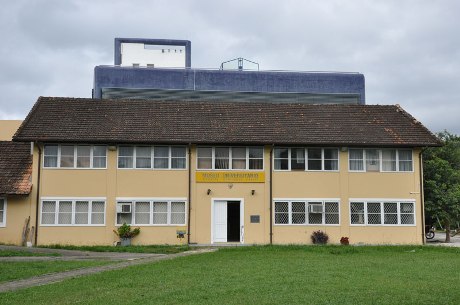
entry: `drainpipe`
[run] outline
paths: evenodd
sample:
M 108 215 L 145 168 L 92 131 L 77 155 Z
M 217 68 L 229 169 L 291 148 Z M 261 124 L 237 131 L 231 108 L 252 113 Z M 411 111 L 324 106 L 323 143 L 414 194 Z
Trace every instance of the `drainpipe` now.
M 420 188 L 421 208 L 421 214 L 422 220 L 421 218 L 422 228 L 422 238 L 423 244 L 426 244 L 425 235 L 425 220 L 424 201 L 424 188 L 423 169 L 423 159 L 422 152 L 423 154 L 423 149 L 422 149 L 419 154 L 419 162 L 420 182 Z
M 42 151 L 40 147 L 39 143 L 35 143 L 38 149 L 38 165 L 37 182 L 36 203 L 35 227 L 35 235 L 34 237 L 35 241 L 35 245 L 36 247 L 38 243 L 38 239 L 39 215 L 40 195 L 40 186 L 41 166 L 41 159 Z
M 188 187 L 188 208 L 187 231 L 187 243 L 190 244 L 190 232 L 191 224 L 190 226 L 191 214 L 191 185 L 192 181 L 191 160 L 191 144 L 189 144 L 188 147 L 188 172 L 189 176 Z
M 273 149 L 274 145 L 272 145 L 270 149 L 270 158 L 269 162 L 270 166 L 270 176 L 269 174 L 270 180 L 269 190 L 270 194 L 269 204 L 270 218 L 270 246 L 273 242 L 273 209 L 272 211 L 273 202 L 272 204 L 273 198 L 273 184 L 272 180 L 273 176 L 273 161 L 272 163 L 273 157 Z

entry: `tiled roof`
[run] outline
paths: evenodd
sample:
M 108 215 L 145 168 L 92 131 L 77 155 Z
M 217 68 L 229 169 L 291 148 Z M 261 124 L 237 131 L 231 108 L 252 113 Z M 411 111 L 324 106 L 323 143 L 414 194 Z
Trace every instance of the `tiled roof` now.
M 17 143 L 9 141 L 0 141 L 0 195 L 26 195 L 30 193 L 32 185 L 30 180 L 32 168 L 32 157 L 30 153 L 30 143 Z
M 419 122 L 397 105 L 383 105 L 305 104 L 234 102 L 194 102 L 172 101 L 126 100 L 109 100 L 45 97 L 40 97 L 14 137 L 15 141 L 68 142 L 87 143 L 108 143 L 221 144 L 248 144 L 370 146 L 401 146 L 412 147 L 441 145 L 436 137 Z

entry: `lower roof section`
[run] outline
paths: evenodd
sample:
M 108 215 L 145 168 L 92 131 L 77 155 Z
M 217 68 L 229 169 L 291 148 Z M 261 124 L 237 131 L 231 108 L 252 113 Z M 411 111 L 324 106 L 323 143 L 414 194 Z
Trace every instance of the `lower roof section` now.
M 17 143 L 9 141 L 0 141 L 0 195 L 26 195 L 30 193 L 32 185 L 30 179 L 32 168 L 32 158 L 30 144 L 28 143 Z
M 14 141 L 95 143 L 127 143 L 206 144 L 286 145 L 411 147 L 440 146 L 439 140 L 417 120 L 397 105 L 368 105 L 253 102 L 249 103 L 216 101 L 207 102 L 171 101 L 119 99 L 108 100 L 52 97 L 40 97 L 14 137 Z

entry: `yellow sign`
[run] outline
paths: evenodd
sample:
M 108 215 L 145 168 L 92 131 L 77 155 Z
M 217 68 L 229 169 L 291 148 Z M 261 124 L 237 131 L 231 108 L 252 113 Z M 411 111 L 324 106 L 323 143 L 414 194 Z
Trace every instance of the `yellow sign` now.
M 222 171 L 209 171 L 203 172 L 199 171 L 201 172 L 196 172 L 196 182 L 201 183 L 261 183 L 265 182 L 265 172 L 244 172 Z

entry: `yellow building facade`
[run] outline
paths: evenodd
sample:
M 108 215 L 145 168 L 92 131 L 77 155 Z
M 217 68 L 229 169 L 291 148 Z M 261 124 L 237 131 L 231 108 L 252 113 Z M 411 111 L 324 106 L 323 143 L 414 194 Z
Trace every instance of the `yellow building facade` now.
M 29 196 L 14 203 L 7 197 L 6 225 L 0 228 L 0 242 L 18 244 L 21 238 L 20 229 L 26 217 L 30 216 L 32 226 L 37 227 L 35 244 L 111 245 L 119 240 L 113 231 L 124 222 L 140 228 L 142 232 L 133 240 L 133 244 L 195 244 L 199 245 L 242 244 L 310 244 L 312 232 L 320 230 L 328 234 L 330 243 L 338 244 L 342 237 L 348 237 L 351 244 L 424 244 L 424 217 L 421 148 L 440 144 L 425 128 L 420 132 L 424 139 L 399 143 L 389 136 L 374 135 L 379 142 L 345 144 L 343 140 L 328 140 L 312 143 L 302 139 L 297 143 L 273 138 L 273 143 L 259 139 L 245 139 L 245 132 L 240 141 L 230 140 L 235 134 L 227 134 L 227 140 L 206 134 L 206 130 L 187 130 L 198 137 L 182 139 L 169 143 L 161 138 L 154 139 L 145 132 L 133 143 L 126 140 L 126 131 L 112 139 L 95 139 L 84 135 L 92 131 L 72 131 L 78 139 L 64 133 L 61 138 L 53 138 L 59 131 L 57 126 L 38 131 L 33 122 L 40 114 L 31 112 L 13 140 L 32 143 L 33 149 L 32 191 Z M 164 113 L 166 108 L 171 119 L 180 124 L 187 122 L 193 114 L 188 105 L 169 102 L 156 111 Z M 179 137 L 177 130 L 169 130 L 163 122 L 159 128 L 171 138 Z M 37 101 L 35 108 L 54 106 L 55 99 Z M 182 106 L 186 108 L 183 121 L 169 111 L 179 112 Z M 351 109 L 360 113 L 373 107 L 360 105 Z M 97 105 L 95 100 L 78 100 L 82 104 Z M 120 126 L 108 126 L 111 133 Z M 44 133 L 40 141 L 35 133 Z M 281 111 L 287 106 L 273 106 Z M 156 120 L 147 125 L 154 128 Z M 293 134 L 296 139 L 304 136 Z M 87 118 L 92 110 L 86 110 Z M 220 113 L 220 121 L 226 113 Z M 93 128 L 94 133 L 102 132 Z M 265 106 L 259 105 L 263 112 Z M 134 102 L 133 107 L 140 107 Z

